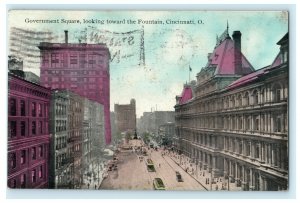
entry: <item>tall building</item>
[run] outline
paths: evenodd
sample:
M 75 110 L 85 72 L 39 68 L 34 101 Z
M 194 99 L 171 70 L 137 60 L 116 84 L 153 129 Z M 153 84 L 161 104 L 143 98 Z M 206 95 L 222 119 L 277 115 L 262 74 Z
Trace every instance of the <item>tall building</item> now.
M 79 188 L 83 180 L 83 162 L 82 158 L 83 148 L 83 116 L 84 112 L 83 99 L 78 95 L 66 90 L 53 90 L 52 95 L 50 113 L 51 117 L 50 124 L 50 129 L 52 136 L 51 140 L 50 163 L 50 188 Z
M 51 142 L 51 149 L 50 153 L 51 157 L 50 166 L 50 175 L 49 180 L 50 184 L 50 188 L 79 188 L 82 184 L 85 175 L 93 171 L 93 163 L 97 164 L 99 161 L 99 150 L 101 150 L 105 142 L 104 137 L 104 119 L 103 106 L 99 103 L 87 99 L 67 90 L 53 90 L 52 93 L 50 113 L 50 130 L 52 135 Z
M 108 48 L 103 44 L 68 43 L 68 31 L 65 31 L 65 43 L 55 43 L 41 42 L 39 46 L 41 58 L 41 84 L 46 87 L 50 87 L 53 89 L 68 89 L 90 100 L 98 102 L 104 106 L 105 132 L 106 145 L 107 144 L 111 143 L 110 109 L 110 81 L 109 64 L 110 54 Z
M 241 33 L 236 30 L 230 38 L 227 32 L 218 40 L 213 52 L 208 57 L 208 63 L 197 75 L 197 86 L 187 84 L 180 96 L 176 97 L 175 114 L 175 120 L 176 136 L 174 141 L 176 150 L 191 158 L 198 168 L 212 173 L 212 177 L 222 177 L 244 190 L 286 190 L 288 186 L 288 70 L 288 33 L 278 43 L 280 50 L 279 54 L 271 65 L 255 71 L 241 52 Z
M 48 129 L 49 115 L 48 113 L 51 94 L 51 90 L 34 83 L 27 81 L 22 78 L 10 73 L 8 75 L 8 86 L 9 90 L 8 95 L 8 187 L 13 188 L 48 188 L 49 145 L 50 135 Z
M 130 104 L 122 104 L 124 105 L 116 104 L 114 106 L 114 110 L 116 119 L 116 123 L 118 132 L 126 132 L 131 133 L 133 134 L 136 130 L 136 104 L 135 99 L 131 99 L 130 102 Z

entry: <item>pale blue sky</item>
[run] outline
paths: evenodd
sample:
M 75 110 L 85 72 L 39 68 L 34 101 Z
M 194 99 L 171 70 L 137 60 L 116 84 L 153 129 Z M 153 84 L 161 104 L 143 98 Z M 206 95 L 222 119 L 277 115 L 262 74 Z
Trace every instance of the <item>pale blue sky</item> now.
M 120 20 L 124 19 L 161 20 L 165 22 L 166 19 L 177 20 L 202 20 L 204 24 L 186 25 L 144 25 L 144 29 L 145 33 L 144 38 L 146 66 L 144 67 L 138 66 L 135 60 L 123 60 L 118 64 L 112 62 L 110 67 L 111 73 L 111 111 L 114 103 L 129 103 L 131 98 L 136 98 L 138 118 L 144 111 L 148 111 L 157 106 L 157 110 L 174 110 L 175 100 L 175 96 L 181 93 L 183 84 L 189 79 L 188 68 L 189 64 L 192 68 L 191 79 L 195 79 L 196 74 L 207 64 L 207 54 L 213 51 L 216 41 L 216 35 L 221 35 L 226 28 L 227 19 L 229 23 L 229 31 L 230 36 L 234 30 L 240 30 L 242 34 L 242 51 L 246 57 L 256 70 L 272 63 L 280 48 L 275 44 L 288 30 L 288 15 L 286 12 L 258 11 L 171 11 L 140 12 L 132 11 L 118 11 L 100 12 L 92 11 L 88 12 L 84 11 L 77 12 L 73 11 L 63 11 L 59 12 L 51 11 L 20 11 L 9 13 L 9 26 L 31 29 L 37 31 L 48 30 L 53 32 L 58 35 L 58 39 L 63 43 L 63 30 L 69 30 L 70 36 L 69 42 L 78 42 L 73 33 L 84 29 L 89 25 L 95 26 L 100 30 L 107 30 L 113 32 L 126 32 L 138 29 L 141 29 L 142 25 L 131 25 L 127 24 L 123 25 L 67 24 L 32 24 L 25 23 L 25 18 L 30 16 L 30 19 L 59 19 L 63 18 L 68 19 L 103 19 Z M 34 71 L 39 73 L 38 66 Z M 139 57 L 132 57 L 135 59 Z

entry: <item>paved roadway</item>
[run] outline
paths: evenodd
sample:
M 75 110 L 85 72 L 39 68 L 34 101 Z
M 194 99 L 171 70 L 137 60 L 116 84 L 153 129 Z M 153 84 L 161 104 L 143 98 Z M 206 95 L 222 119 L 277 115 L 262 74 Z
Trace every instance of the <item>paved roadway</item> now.
M 137 152 L 132 151 L 134 150 L 122 150 L 118 155 L 118 170 L 114 171 L 109 171 L 108 176 L 101 184 L 100 189 L 112 189 L 135 190 L 153 190 L 153 179 L 157 177 L 162 179 L 164 183 L 167 190 L 206 190 L 203 186 L 174 162 L 171 158 L 167 156 L 162 156 L 162 151 L 156 151 L 151 148 L 148 152 L 148 156 L 144 156 L 144 160 L 141 161 L 139 158 L 141 155 Z M 147 158 L 151 158 L 153 160 L 156 172 L 148 172 L 145 161 Z M 129 143 L 130 146 L 141 146 L 142 142 L 139 140 L 131 140 Z M 179 171 L 181 174 L 184 182 L 177 182 L 175 174 L 175 171 Z

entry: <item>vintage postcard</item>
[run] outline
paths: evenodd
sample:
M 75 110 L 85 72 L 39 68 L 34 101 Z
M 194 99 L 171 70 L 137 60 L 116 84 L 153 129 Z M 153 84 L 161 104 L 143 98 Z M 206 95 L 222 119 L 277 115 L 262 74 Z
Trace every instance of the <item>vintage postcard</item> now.
M 289 13 L 285 11 L 123 11 L 30 10 L 9 10 L 8 15 L 8 121 L 7 186 L 11 189 L 32 188 L 102 190 L 159 190 L 234 191 L 285 191 L 289 189 L 288 105 L 289 79 Z

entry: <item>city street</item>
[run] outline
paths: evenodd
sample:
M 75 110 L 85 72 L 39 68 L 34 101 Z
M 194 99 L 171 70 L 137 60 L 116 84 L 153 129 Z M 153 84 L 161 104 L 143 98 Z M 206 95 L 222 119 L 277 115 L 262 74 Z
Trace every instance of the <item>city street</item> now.
M 153 190 L 153 182 L 154 178 L 161 178 L 165 186 L 165 190 L 198 190 L 202 191 L 206 190 L 198 181 L 185 171 L 169 157 L 165 156 L 162 156 L 163 151 L 161 150 L 147 149 L 147 156 L 142 156 L 139 150 L 132 150 L 132 147 L 142 146 L 142 140 L 130 140 L 128 144 L 127 149 L 121 149 L 117 156 L 118 157 L 117 170 L 113 170 L 108 172 L 108 176 L 103 181 L 99 189 L 114 189 L 137 190 Z M 155 172 L 150 172 L 147 170 L 146 159 L 152 159 L 155 168 Z M 181 175 L 184 182 L 177 182 L 176 175 L 175 171 L 178 171 Z M 143 157 L 142 159 L 139 157 Z

